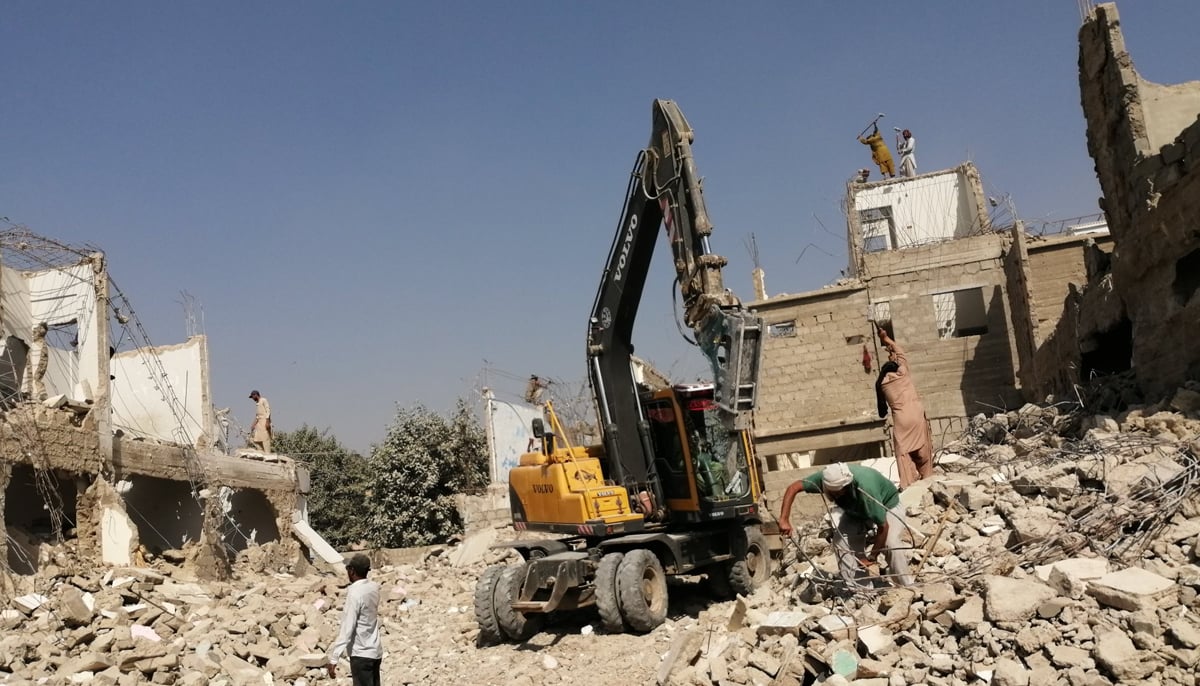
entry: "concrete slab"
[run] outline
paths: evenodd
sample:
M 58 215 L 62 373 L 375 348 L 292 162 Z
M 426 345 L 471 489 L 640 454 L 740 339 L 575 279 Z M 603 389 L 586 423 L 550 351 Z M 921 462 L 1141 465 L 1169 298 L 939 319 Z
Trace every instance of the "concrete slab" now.
M 806 612 L 788 611 L 773 611 L 768 614 L 766 618 L 757 628 L 758 635 L 763 636 L 790 634 L 799 636 L 810 620 L 810 616 Z
M 1046 579 L 1047 583 L 1060 593 L 1075 599 L 1082 598 L 1087 588 L 1087 582 L 1092 580 L 1101 578 L 1109 573 L 1109 564 L 1107 560 L 1100 558 L 1071 558 L 1050 564 Z
M 458 545 L 452 549 L 448 557 L 451 566 L 456 568 L 468 566 L 481 561 L 497 538 L 497 529 L 487 527 L 469 535 Z
M 299 512 L 294 512 L 293 517 L 293 532 L 299 540 L 303 543 L 316 555 L 326 563 L 337 566 L 341 566 L 345 563 L 343 557 L 316 532 L 307 522 L 303 521 Z
M 1178 603 L 1178 585 L 1170 580 L 1158 575 L 1136 567 L 1131 567 L 1088 582 L 1088 593 L 1094 597 L 1102 604 L 1132 612 L 1142 608 L 1172 607 Z

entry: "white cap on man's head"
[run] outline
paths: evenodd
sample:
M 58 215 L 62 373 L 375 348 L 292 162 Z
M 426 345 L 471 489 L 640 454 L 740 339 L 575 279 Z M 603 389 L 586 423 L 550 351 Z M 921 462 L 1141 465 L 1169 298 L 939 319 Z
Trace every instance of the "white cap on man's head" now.
M 853 475 L 847 466 L 842 463 L 833 463 L 825 467 L 822 473 L 822 482 L 824 487 L 831 490 L 840 490 L 850 485 L 853 481 Z

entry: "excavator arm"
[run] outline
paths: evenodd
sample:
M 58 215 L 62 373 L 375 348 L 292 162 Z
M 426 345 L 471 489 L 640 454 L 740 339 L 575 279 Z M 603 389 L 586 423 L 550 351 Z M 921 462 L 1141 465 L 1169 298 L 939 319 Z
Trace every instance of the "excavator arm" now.
M 645 492 L 657 503 L 663 503 L 663 488 L 656 470 L 648 423 L 642 411 L 632 365 L 632 333 L 660 226 L 665 226 L 682 301 L 684 318 L 712 369 L 716 400 L 728 431 L 748 428 L 756 397 L 762 326 L 761 319 L 749 311 L 723 286 L 722 271 L 728 260 L 711 252 L 708 239 L 712 231 L 691 149 L 694 133 L 678 107 L 671 100 L 654 100 L 650 144 L 638 154 L 629 182 L 624 207 L 590 318 L 588 340 L 589 376 L 598 406 L 602 435 L 614 479 L 633 493 Z

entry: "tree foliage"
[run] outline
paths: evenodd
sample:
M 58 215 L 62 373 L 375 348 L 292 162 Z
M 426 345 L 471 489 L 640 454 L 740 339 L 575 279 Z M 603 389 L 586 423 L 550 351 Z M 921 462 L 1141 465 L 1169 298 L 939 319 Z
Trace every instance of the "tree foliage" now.
M 308 464 L 310 471 L 310 492 L 308 496 L 309 520 L 312 527 L 335 548 L 344 549 L 366 538 L 369 515 L 369 483 L 367 459 L 347 449 L 329 432 L 304 425 L 295 430 L 278 432 L 273 435 L 273 450 Z
M 406 547 L 441 542 L 462 531 L 462 523 L 454 502 L 454 493 L 477 493 L 488 484 L 488 456 L 483 428 L 464 400 L 459 400 L 455 411 L 447 418 L 420 405 L 399 409 L 383 441 L 374 447 L 369 461 L 372 493 L 369 536 L 375 545 L 383 547 Z

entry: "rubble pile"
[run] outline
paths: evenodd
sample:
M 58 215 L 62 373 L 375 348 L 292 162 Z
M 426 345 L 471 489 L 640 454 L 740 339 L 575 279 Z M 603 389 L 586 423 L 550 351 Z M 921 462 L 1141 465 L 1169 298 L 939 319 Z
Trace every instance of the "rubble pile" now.
M 842 585 L 820 521 L 801 528 L 797 544 L 786 544 L 775 579 L 752 595 L 722 602 L 711 597 L 702 579 L 672 579 L 669 620 L 647 635 L 604 634 L 592 609 L 560 614 L 526 644 L 480 645 L 471 603 L 476 580 L 487 565 L 517 563 L 517 554 L 488 545 L 516 532 L 486 528 L 458 545 L 376 553 L 371 577 L 382 584 L 386 684 L 590 685 L 614 682 L 676 684 L 966 684 L 1083 686 L 1114 683 L 1197 684 L 1200 642 L 1200 388 L 1186 387 L 1164 403 L 1109 416 L 1088 416 L 1064 406 L 1026 406 L 1017 411 L 973 418 L 967 435 L 939 457 L 939 474 L 901 493 L 909 518 L 915 587 L 854 591 Z M 337 629 L 346 581 L 340 570 L 281 570 L 268 544 L 241 553 L 230 582 L 197 582 L 182 557 L 160 556 L 143 568 L 96 569 L 69 556 L 67 543 L 42 556 L 36 576 L 7 575 L 0 620 L 0 684 L 325 684 L 324 654 Z
M 787 554 L 780 584 L 740 600 L 723 627 L 720 617 L 701 618 L 699 626 L 717 627 L 717 638 L 684 649 L 663 680 L 683 684 L 968 684 L 1081 686 L 1112 683 L 1197 684 L 1200 652 L 1200 388 L 1181 388 L 1169 402 L 1108 417 L 1030 405 L 1013 412 L 973 418 L 969 433 L 940 458 L 941 474 L 902 492 L 914 539 L 913 566 L 920 570 L 915 587 L 853 592 L 842 585 L 819 522 L 807 528 Z

